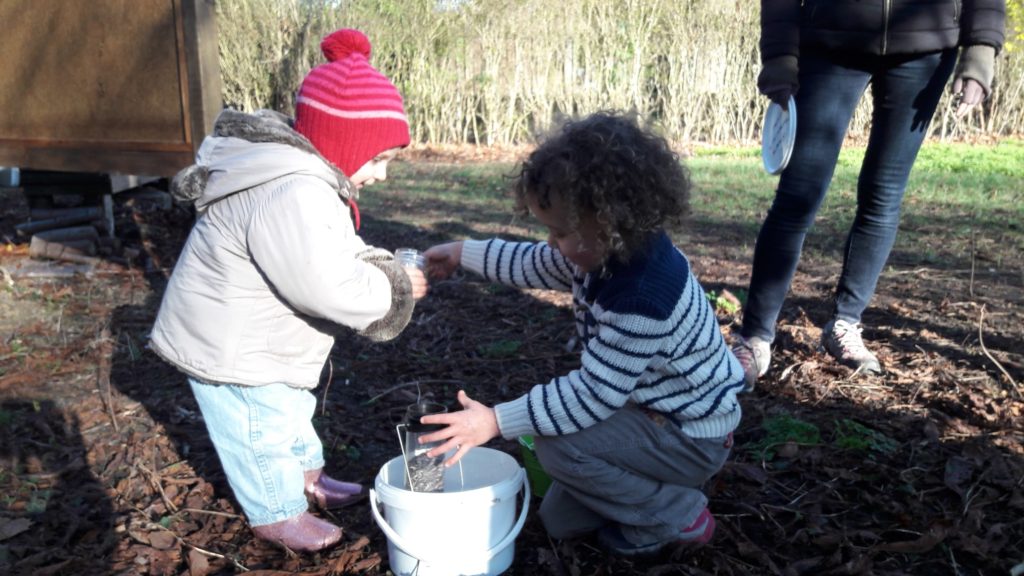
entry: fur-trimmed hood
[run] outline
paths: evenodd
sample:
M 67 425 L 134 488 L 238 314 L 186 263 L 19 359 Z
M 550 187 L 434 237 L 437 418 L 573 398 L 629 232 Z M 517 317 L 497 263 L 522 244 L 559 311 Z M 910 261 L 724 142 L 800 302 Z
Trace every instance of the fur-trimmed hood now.
M 307 139 L 292 128 L 292 120 L 283 114 L 269 110 L 260 110 L 250 114 L 226 109 L 217 116 L 212 134 L 205 139 L 196 156 L 196 163 L 178 173 L 172 181 L 171 192 L 176 201 L 184 203 L 195 203 L 197 210 L 202 211 L 220 199 L 282 177 L 304 174 L 320 178 L 335 188 L 344 202 L 358 197 L 358 190 L 348 177 L 320 155 Z

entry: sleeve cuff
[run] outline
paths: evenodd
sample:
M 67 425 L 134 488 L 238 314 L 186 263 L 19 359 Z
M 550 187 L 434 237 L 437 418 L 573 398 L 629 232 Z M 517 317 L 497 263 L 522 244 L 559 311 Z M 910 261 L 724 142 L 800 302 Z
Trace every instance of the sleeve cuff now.
M 484 276 L 484 257 L 490 240 L 465 240 L 463 244 L 461 255 L 461 268 L 475 273 Z
M 495 405 L 494 409 L 499 429 L 503 438 L 511 440 L 523 435 L 536 433 L 530 420 L 528 407 L 529 395 L 526 394 L 512 401 Z
M 995 47 L 979 44 L 965 47 L 961 53 L 957 69 L 956 77 L 973 79 L 982 85 L 985 91 L 986 98 L 990 95 L 992 82 L 994 75 Z

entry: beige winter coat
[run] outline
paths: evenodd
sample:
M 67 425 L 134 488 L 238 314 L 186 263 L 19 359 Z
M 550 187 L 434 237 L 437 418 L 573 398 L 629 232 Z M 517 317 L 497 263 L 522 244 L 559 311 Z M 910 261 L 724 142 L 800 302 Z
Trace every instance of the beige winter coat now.
M 346 327 L 359 331 L 384 318 L 392 307 L 392 287 L 388 276 L 379 268 L 356 257 L 368 248 L 355 232 L 346 201 L 355 191 L 350 182 L 312 149 L 276 115 L 258 116 L 227 112 L 219 118 L 216 133 L 205 140 L 198 153 L 196 165 L 175 178 L 176 193 L 195 196 L 199 216 L 171 276 L 151 336 L 150 346 L 156 353 L 191 376 L 207 382 L 255 385 L 281 383 L 300 388 L 315 388 L 336 335 Z

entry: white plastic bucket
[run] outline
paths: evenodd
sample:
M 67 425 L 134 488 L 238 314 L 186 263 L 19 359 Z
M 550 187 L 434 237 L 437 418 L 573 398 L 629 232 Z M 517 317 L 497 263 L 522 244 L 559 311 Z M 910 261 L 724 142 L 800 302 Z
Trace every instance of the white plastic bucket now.
M 388 554 L 391 571 L 397 576 L 497 575 L 509 568 L 514 557 L 514 541 L 524 525 L 529 505 L 530 491 L 525 472 L 513 457 L 499 450 L 477 447 L 468 451 L 457 465 L 445 470 L 444 492 L 413 492 L 406 489 L 404 460 L 400 455 L 382 466 L 369 495 L 373 517 L 388 539 Z M 525 491 L 521 511 L 516 519 L 516 498 L 520 490 Z

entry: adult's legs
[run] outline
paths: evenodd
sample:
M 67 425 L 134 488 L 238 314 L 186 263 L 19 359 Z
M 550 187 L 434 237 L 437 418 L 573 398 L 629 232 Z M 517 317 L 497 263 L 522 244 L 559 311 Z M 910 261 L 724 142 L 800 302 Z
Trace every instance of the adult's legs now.
M 873 112 L 870 136 L 858 182 L 858 201 L 857 212 L 846 242 L 843 268 L 836 290 L 836 317 L 852 324 L 858 322 L 874 293 L 880 273 L 891 251 L 897 233 L 902 201 L 911 170 L 945 86 L 953 70 L 956 60 L 956 49 L 914 57 L 892 57 L 880 59 L 872 81 Z
M 745 338 L 755 337 L 770 342 L 774 339 L 776 322 L 797 267 L 806 234 L 829 187 L 837 160 L 850 120 L 870 78 L 868 70 L 835 61 L 829 57 L 806 54 L 800 58 L 800 89 L 795 97 L 797 109 L 797 133 L 790 161 L 780 178 L 775 198 L 760 231 L 755 247 L 752 274 L 741 334 Z

